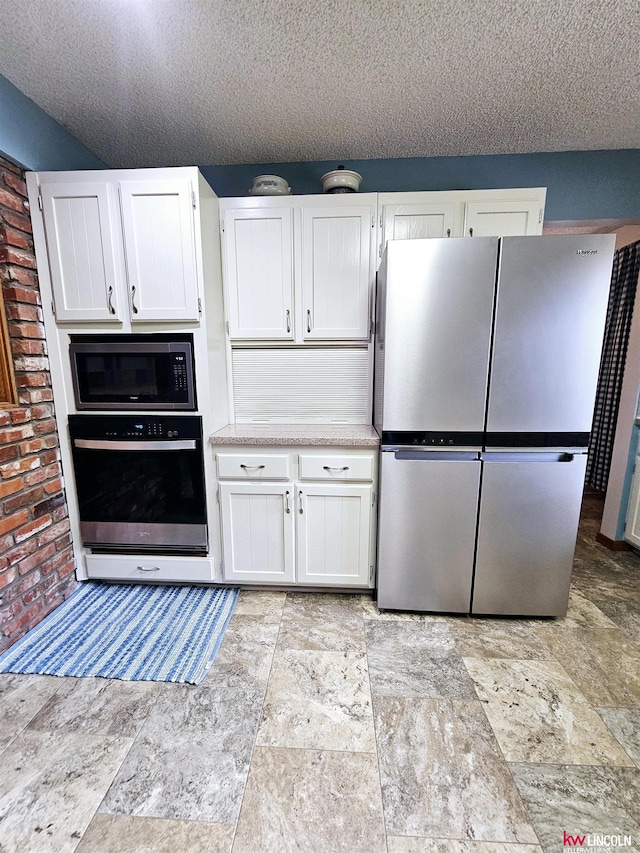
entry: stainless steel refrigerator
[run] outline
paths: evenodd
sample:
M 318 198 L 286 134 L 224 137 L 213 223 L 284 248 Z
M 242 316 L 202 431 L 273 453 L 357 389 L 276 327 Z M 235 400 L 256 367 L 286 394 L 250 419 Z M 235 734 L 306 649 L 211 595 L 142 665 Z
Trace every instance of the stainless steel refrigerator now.
M 374 421 L 382 441 L 378 541 L 378 606 L 384 609 L 507 615 L 562 615 L 566 612 L 607 304 L 615 238 L 611 235 L 561 236 L 411 240 L 388 242 L 378 277 Z

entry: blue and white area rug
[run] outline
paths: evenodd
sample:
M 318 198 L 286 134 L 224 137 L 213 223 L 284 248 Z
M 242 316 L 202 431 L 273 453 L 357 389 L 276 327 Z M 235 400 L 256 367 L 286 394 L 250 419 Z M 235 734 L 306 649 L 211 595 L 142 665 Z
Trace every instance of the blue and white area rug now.
M 238 598 L 238 590 L 207 587 L 108 584 L 85 582 L 66 601 L 0 656 L 0 672 L 46 674 L 60 676 L 94 676 L 125 680 L 132 680 L 200 683 L 213 663 Z

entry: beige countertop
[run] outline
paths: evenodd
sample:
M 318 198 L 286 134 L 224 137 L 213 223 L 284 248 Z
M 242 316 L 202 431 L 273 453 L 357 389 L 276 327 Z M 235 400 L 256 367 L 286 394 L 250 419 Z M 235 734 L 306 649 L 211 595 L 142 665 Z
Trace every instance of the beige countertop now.
M 242 425 L 229 425 L 212 434 L 209 439 L 212 445 L 301 446 L 323 446 L 378 447 L 380 443 L 379 436 L 371 425 L 320 424 L 244 424 Z

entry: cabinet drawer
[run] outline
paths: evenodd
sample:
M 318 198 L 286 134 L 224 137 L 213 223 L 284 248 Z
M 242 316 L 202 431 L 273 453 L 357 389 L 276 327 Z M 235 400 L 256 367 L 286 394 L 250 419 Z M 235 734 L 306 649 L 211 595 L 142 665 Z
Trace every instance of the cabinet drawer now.
M 352 480 L 371 481 L 373 477 L 373 456 L 351 456 L 347 455 L 323 456 L 300 454 L 299 459 L 299 473 L 300 479 L 309 480 Z
M 227 478 L 253 480 L 269 479 L 286 480 L 290 478 L 290 471 L 289 456 L 285 454 L 272 455 L 260 454 L 242 454 L 218 453 L 216 455 L 218 478 Z
M 183 558 L 151 555 L 145 557 L 88 554 L 85 558 L 87 574 L 90 579 L 162 582 L 214 582 L 214 573 L 213 560 L 206 558 Z

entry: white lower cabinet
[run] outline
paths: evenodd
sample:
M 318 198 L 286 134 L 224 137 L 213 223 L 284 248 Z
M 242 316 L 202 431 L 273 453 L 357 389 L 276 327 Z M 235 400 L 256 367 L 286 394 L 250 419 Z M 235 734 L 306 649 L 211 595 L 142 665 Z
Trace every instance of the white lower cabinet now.
M 213 559 L 199 557 L 182 557 L 161 555 L 133 556 L 112 554 L 87 554 L 84 559 L 88 579 L 106 580 L 141 581 L 156 583 L 170 582 L 175 583 L 209 583 L 215 581 Z
M 291 506 L 292 498 L 292 487 L 273 483 L 254 482 L 250 483 L 225 483 L 220 485 L 220 498 L 225 580 L 261 583 L 293 583 L 295 578 L 294 569 L 294 543 Z
M 372 451 L 325 452 L 315 449 L 307 454 L 288 451 L 289 464 L 283 467 L 281 447 L 277 453 L 251 451 L 243 456 L 239 448 L 216 454 L 222 527 L 223 575 L 225 581 L 243 583 L 372 588 L 374 584 L 374 564 L 376 453 Z M 270 471 L 275 480 L 284 470 L 291 472 L 288 482 L 267 482 Z M 245 479 L 238 482 L 238 471 L 243 472 Z M 225 482 L 225 477 L 234 477 L 233 482 Z M 272 462 L 279 459 L 277 468 Z
M 319 485 L 301 485 L 298 490 L 298 513 L 296 517 L 297 569 L 297 579 L 299 583 L 323 585 L 328 584 L 343 585 L 368 586 L 372 580 L 373 567 L 369 559 L 371 526 L 372 486 L 339 485 L 334 483 Z

